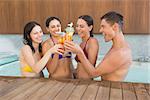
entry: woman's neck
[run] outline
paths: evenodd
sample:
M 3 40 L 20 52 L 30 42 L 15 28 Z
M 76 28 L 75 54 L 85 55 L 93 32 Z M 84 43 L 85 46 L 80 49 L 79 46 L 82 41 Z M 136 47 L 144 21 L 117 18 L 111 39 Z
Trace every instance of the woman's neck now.
M 82 38 L 82 40 L 83 42 L 87 41 L 90 37 L 90 35 L 86 35 L 86 36 Z
M 51 38 L 54 43 L 54 44 L 58 43 L 58 37 L 51 36 Z
M 32 43 L 33 47 L 35 50 L 36 52 L 38 50 L 39 46 L 39 44 L 37 43 Z
M 121 48 L 125 46 L 123 45 L 126 45 L 125 39 L 124 38 L 123 33 L 117 33 L 115 37 L 114 37 L 112 41 L 113 43 L 113 47 L 117 48 Z

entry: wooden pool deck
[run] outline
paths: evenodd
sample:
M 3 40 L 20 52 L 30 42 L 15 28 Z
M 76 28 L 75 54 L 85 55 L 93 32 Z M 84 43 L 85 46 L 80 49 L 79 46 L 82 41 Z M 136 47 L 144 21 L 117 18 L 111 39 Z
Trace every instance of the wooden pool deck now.
M 52 79 L 36 78 L 28 78 L 10 77 L 6 77 L 0 76 L 0 100 L 150 100 L 150 84 L 136 83 L 119 82 L 101 81 L 96 81 L 74 80 L 76 79 L 68 80 L 56 80 Z

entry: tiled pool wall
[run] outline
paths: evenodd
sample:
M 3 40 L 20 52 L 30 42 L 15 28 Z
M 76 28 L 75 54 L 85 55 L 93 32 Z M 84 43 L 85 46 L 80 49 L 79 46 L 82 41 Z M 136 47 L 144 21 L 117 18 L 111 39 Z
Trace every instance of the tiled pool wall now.
M 150 61 L 150 35 L 124 35 L 126 40 L 127 40 L 131 47 L 132 51 L 133 60 L 145 62 L 148 61 Z M 4 35 L 0 34 L 0 52 L 12 52 L 18 55 L 19 53 L 19 51 L 23 44 L 22 41 L 22 35 Z M 112 43 L 110 42 L 105 42 L 102 35 L 100 34 L 95 34 L 94 36 L 98 39 L 100 47 L 99 55 L 99 59 L 100 61 L 101 57 L 103 57 L 109 49 L 110 48 Z M 74 35 L 73 40 L 78 43 L 82 42 L 81 41 L 81 40 L 78 35 Z M 48 34 L 47 34 L 43 36 L 43 40 L 45 40 L 50 37 L 49 36 Z

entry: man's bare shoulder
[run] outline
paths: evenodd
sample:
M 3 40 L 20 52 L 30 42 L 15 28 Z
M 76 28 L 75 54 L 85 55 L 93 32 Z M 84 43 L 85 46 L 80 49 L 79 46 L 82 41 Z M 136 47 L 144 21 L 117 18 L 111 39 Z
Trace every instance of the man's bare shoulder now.
M 116 55 L 116 58 L 121 58 L 119 59 L 124 58 L 127 56 L 131 55 L 131 49 L 129 48 L 119 48 L 121 49 L 118 49 L 114 50 L 116 49 L 112 50 L 112 51 L 110 55 L 111 56 L 115 57 Z
M 112 64 L 115 65 L 120 65 L 125 63 L 132 62 L 132 58 L 131 51 L 129 48 L 119 48 L 121 49 L 112 50 L 108 56 L 108 57 L 105 58 Z

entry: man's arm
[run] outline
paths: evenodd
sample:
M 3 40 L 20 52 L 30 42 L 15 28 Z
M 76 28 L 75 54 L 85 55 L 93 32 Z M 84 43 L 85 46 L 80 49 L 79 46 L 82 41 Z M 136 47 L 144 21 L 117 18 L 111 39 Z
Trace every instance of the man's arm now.
M 111 55 L 106 57 L 102 62 L 98 64 L 98 67 L 97 65 L 94 69 L 94 67 L 88 60 L 83 53 L 84 52 L 79 52 L 81 53 L 78 53 L 79 58 L 85 70 L 87 70 L 87 72 L 92 76 L 90 77 L 94 77 L 101 76 L 101 75 L 110 73 L 116 70 L 123 64 L 124 64 L 125 60 L 124 58 L 123 60 L 123 55 L 121 53 L 117 52 L 112 53 Z
M 84 68 L 89 74 L 90 75 L 92 76 L 90 77 L 95 77 L 105 74 L 110 73 L 114 71 L 120 67 L 121 65 L 125 63 L 127 59 L 123 59 L 125 58 L 123 57 L 128 58 L 124 56 L 126 56 L 126 53 L 120 52 L 119 50 L 111 53 L 112 54 L 104 58 L 103 61 L 96 67 L 93 66 L 86 57 L 83 51 L 80 46 L 72 42 L 70 42 L 66 41 L 65 43 L 65 47 L 66 49 L 71 51 L 75 53 L 76 53 Z

